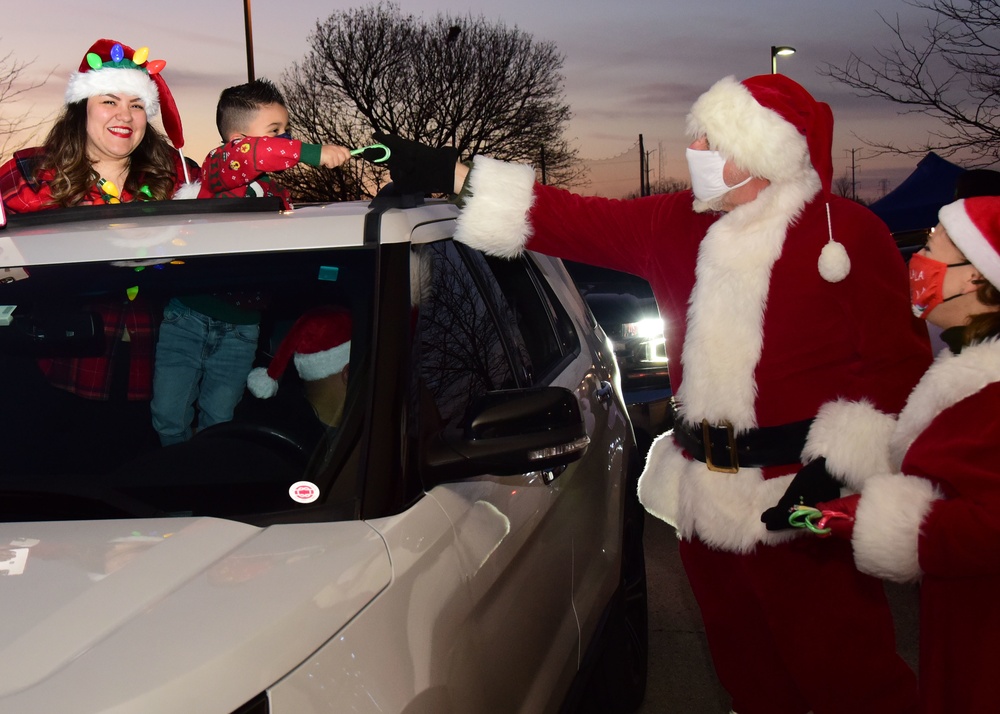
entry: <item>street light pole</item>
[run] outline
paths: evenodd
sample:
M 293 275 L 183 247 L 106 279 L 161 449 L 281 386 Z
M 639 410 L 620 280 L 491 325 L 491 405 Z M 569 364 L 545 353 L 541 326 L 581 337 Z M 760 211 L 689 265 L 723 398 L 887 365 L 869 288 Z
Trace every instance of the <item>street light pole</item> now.
M 795 53 L 795 48 L 788 46 L 771 46 L 771 74 L 777 74 L 777 56 L 789 56 Z
M 247 66 L 248 78 L 248 82 L 252 82 L 255 78 L 254 73 L 253 48 L 252 35 L 251 8 L 251 0 L 244 0 L 245 33 L 246 39 Z

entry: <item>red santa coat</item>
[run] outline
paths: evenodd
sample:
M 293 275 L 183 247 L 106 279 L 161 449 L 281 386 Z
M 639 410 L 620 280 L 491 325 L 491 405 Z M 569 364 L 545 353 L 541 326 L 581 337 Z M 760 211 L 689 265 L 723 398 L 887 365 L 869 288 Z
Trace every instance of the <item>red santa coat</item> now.
M 993 340 L 965 348 L 960 355 L 942 353 L 917 386 L 891 429 L 885 450 L 889 468 L 879 473 L 855 475 L 862 492 L 852 539 L 857 567 L 869 574 L 902 582 L 921 581 L 920 674 L 924 712 L 983 712 L 996 710 L 1000 698 L 999 657 L 996 644 L 1000 635 L 1000 609 L 996 594 L 1000 586 L 1000 341 Z
M 666 325 L 672 387 L 688 421 L 731 422 L 738 432 L 816 417 L 823 404 L 840 399 L 868 399 L 886 413 L 895 413 L 931 359 L 925 331 L 911 316 L 905 266 L 884 224 L 862 206 L 821 192 L 816 172 L 800 181 L 771 184 L 752 202 L 725 214 L 695 213 L 690 191 L 624 202 L 578 195 L 534 183 L 533 171 L 477 157 L 469 181 L 472 190 L 456 238 L 494 253 L 512 254 L 523 248 L 637 274 L 650 282 Z M 779 500 L 799 462 L 762 469 L 742 468 L 735 474 L 712 472 L 703 463 L 691 460 L 667 433 L 654 442 L 638 489 L 647 510 L 676 526 L 683 537 L 696 535 L 708 545 L 744 553 L 759 543 L 786 540 L 790 534 L 767 532 L 759 515 Z M 845 248 L 852 264 L 848 276 L 835 284 L 821 277 L 817 262 L 829 238 L 825 201 L 829 201 L 833 235 Z M 511 241 L 511 222 L 524 239 Z

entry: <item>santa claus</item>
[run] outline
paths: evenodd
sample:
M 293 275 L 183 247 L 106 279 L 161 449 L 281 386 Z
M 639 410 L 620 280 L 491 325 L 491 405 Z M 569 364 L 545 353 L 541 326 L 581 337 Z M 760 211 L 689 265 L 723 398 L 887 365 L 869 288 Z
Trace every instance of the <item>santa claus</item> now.
M 418 152 L 411 143 L 385 136 L 398 163 L 392 178 L 410 188 L 446 191 L 463 186 L 464 206 L 455 239 L 496 255 L 513 255 L 526 249 L 636 274 L 649 281 L 669 330 L 670 377 L 676 400 L 676 428 L 655 440 L 639 484 L 639 497 L 649 512 L 676 526 L 684 568 L 700 605 L 717 673 L 740 714 L 907 712 L 916 709 L 916 678 L 896 653 L 892 622 L 880 581 L 857 572 L 845 543 L 836 548 L 789 530 L 770 530 L 760 515 L 780 501 L 795 473 L 810 468 L 813 501 L 839 496 L 842 473 L 828 466 L 821 448 L 805 449 L 809 430 L 851 428 L 856 460 L 872 459 L 875 435 L 842 404 L 865 400 L 883 414 L 895 414 L 931 360 L 925 328 L 910 315 L 905 266 L 885 226 L 863 206 L 831 194 L 833 113 L 798 84 L 781 74 L 718 81 L 694 103 L 687 122 L 692 190 L 628 201 L 582 196 L 536 182 L 534 169 L 476 156 L 470 168 L 445 169 L 450 155 Z M 822 637 L 822 656 L 802 655 L 802 642 Z

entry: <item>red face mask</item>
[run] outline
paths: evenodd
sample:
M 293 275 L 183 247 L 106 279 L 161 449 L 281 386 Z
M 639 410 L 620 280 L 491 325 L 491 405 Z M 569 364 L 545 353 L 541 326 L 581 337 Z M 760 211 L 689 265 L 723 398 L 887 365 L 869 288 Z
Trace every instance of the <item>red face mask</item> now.
M 916 252 L 909 260 L 909 279 L 911 299 L 911 307 L 915 316 L 924 319 L 937 305 L 960 296 L 959 294 L 944 299 L 943 292 L 944 278 L 949 268 L 970 265 L 970 261 L 948 264 L 927 257 Z

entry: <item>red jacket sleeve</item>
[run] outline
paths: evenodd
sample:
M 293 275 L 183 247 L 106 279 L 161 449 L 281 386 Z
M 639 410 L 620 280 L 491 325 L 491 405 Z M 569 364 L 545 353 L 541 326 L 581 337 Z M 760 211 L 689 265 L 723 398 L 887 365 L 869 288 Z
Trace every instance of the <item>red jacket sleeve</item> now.
M 206 191 L 213 195 L 248 185 L 265 173 L 284 170 L 298 164 L 302 158 L 302 141 L 272 137 L 246 137 L 241 139 L 236 139 L 211 151 L 202 166 L 201 175 L 204 195 Z

